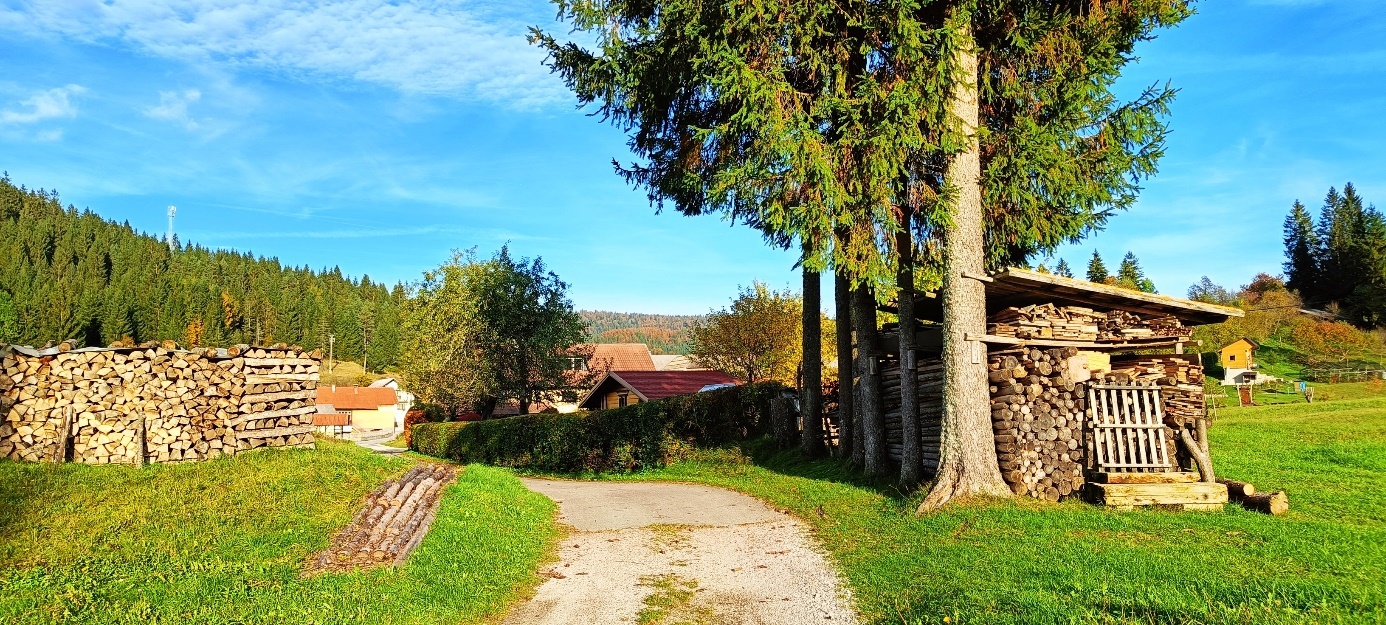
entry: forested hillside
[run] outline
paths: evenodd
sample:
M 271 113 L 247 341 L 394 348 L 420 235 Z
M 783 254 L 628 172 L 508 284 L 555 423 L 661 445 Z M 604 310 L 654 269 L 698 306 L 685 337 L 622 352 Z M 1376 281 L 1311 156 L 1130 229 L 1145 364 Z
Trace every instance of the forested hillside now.
M 74 207 L 63 207 L 56 193 L 18 188 L 5 176 L 0 178 L 0 342 L 37 345 L 70 338 L 87 345 L 107 345 L 128 336 L 136 341 L 172 339 L 186 346 L 216 346 L 254 342 L 258 330 L 261 343 L 283 342 L 327 349 L 328 335 L 334 335 L 337 358 L 360 361 L 365 352 L 370 370 L 394 364 L 398 354 L 398 313 L 405 289 L 344 276 L 338 267 L 315 272 L 306 267 L 284 267 L 275 259 L 178 243 L 172 252 L 163 240 Z
M 620 343 L 637 342 L 647 344 L 654 354 L 688 354 L 688 329 L 705 317 L 698 315 L 665 315 L 600 311 L 579 311 L 587 325 L 591 341 L 601 343 Z

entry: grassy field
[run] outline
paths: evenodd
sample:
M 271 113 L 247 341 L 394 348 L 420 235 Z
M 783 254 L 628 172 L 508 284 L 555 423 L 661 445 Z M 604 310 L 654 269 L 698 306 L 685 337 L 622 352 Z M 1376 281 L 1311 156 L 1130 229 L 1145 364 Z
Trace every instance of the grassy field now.
M 807 520 L 848 580 L 867 623 L 1386 623 L 1386 397 L 1223 411 L 1212 431 L 1215 464 L 1223 475 L 1290 492 L 1292 510 L 1284 517 L 1271 517 L 1232 507 L 1221 513 L 1182 513 L 1150 510 L 1118 513 L 1075 502 L 1052 504 L 1029 501 L 972 503 L 918 519 L 912 514 L 921 494 L 905 494 L 857 479 L 832 461 L 805 461 L 794 453 L 766 454 L 763 448 L 709 453 L 705 458 L 634 476 L 609 476 L 605 479 L 673 480 L 724 486 L 751 494 Z M 1363 395 L 1367 390 L 1337 389 L 1345 395 Z
M 557 540 L 552 501 L 526 490 L 510 473 L 482 466 L 469 466 L 446 492 L 431 532 L 403 568 L 302 577 L 304 560 L 327 546 L 330 535 L 352 518 L 365 495 L 386 479 L 404 472 L 410 461 L 377 456 L 348 443 L 321 441 L 317 450 L 272 450 L 196 464 L 145 467 L 17 464 L 0 460 L 0 623 L 474 623 L 495 614 L 540 581 L 534 572 Z
M 1336 384 L 1308 383 L 1314 390 L 1315 402 L 1319 403 L 1374 398 L 1386 398 L 1386 381 L 1374 380 L 1373 381 Z M 1259 406 L 1294 404 L 1307 404 L 1307 399 L 1290 384 L 1260 385 L 1253 389 L 1253 401 Z M 1238 389 L 1233 386 L 1209 385 L 1207 388 L 1209 401 L 1215 402 L 1219 409 L 1239 406 Z

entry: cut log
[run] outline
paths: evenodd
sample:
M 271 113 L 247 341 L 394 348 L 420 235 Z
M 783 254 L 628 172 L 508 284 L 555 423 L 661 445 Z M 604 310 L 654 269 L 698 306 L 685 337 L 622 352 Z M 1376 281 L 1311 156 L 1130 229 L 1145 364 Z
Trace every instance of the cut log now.
M 1289 503 L 1287 494 L 1283 491 L 1260 493 L 1247 496 L 1240 502 L 1243 507 L 1250 510 L 1278 516 L 1288 511 Z

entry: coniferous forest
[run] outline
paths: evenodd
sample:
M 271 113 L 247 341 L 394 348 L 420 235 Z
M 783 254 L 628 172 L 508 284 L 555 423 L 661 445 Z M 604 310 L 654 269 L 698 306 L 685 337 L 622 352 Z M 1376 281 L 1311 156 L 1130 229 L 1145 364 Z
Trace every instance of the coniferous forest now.
M 171 339 L 184 346 L 221 346 L 244 343 L 268 344 L 282 342 L 327 350 L 329 336 L 335 336 L 335 357 L 360 362 L 364 355 L 368 369 L 379 370 L 396 363 L 399 347 L 398 316 L 405 288 L 344 276 L 338 267 L 319 271 L 282 265 L 278 260 L 235 251 L 213 250 L 176 241 L 172 251 L 165 240 L 61 203 L 57 193 L 15 186 L 7 176 L 0 177 L 0 343 L 41 345 L 70 338 L 85 346 L 105 346 L 127 337 L 137 342 Z

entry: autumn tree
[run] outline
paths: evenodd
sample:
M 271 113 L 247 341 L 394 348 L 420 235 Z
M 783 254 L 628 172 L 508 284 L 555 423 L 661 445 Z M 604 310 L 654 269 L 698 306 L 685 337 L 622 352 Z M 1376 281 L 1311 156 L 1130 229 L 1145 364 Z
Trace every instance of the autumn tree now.
M 539 396 L 568 386 L 569 350 L 586 337 L 586 328 L 567 297 L 567 285 L 538 259 L 513 258 L 506 245 L 488 260 L 479 259 L 474 250 L 454 253 L 452 260 L 427 273 L 416 286 L 403 314 L 404 372 L 418 396 L 429 402 L 457 409 L 471 408 L 489 418 L 500 400 L 517 400 L 523 413 Z
M 763 283 L 755 282 L 752 286 L 743 288 L 729 306 L 709 313 L 704 321 L 691 329 L 691 358 L 702 366 L 727 372 L 746 383 L 770 380 L 793 384 L 800 357 L 802 300 L 793 292 L 772 290 Z

